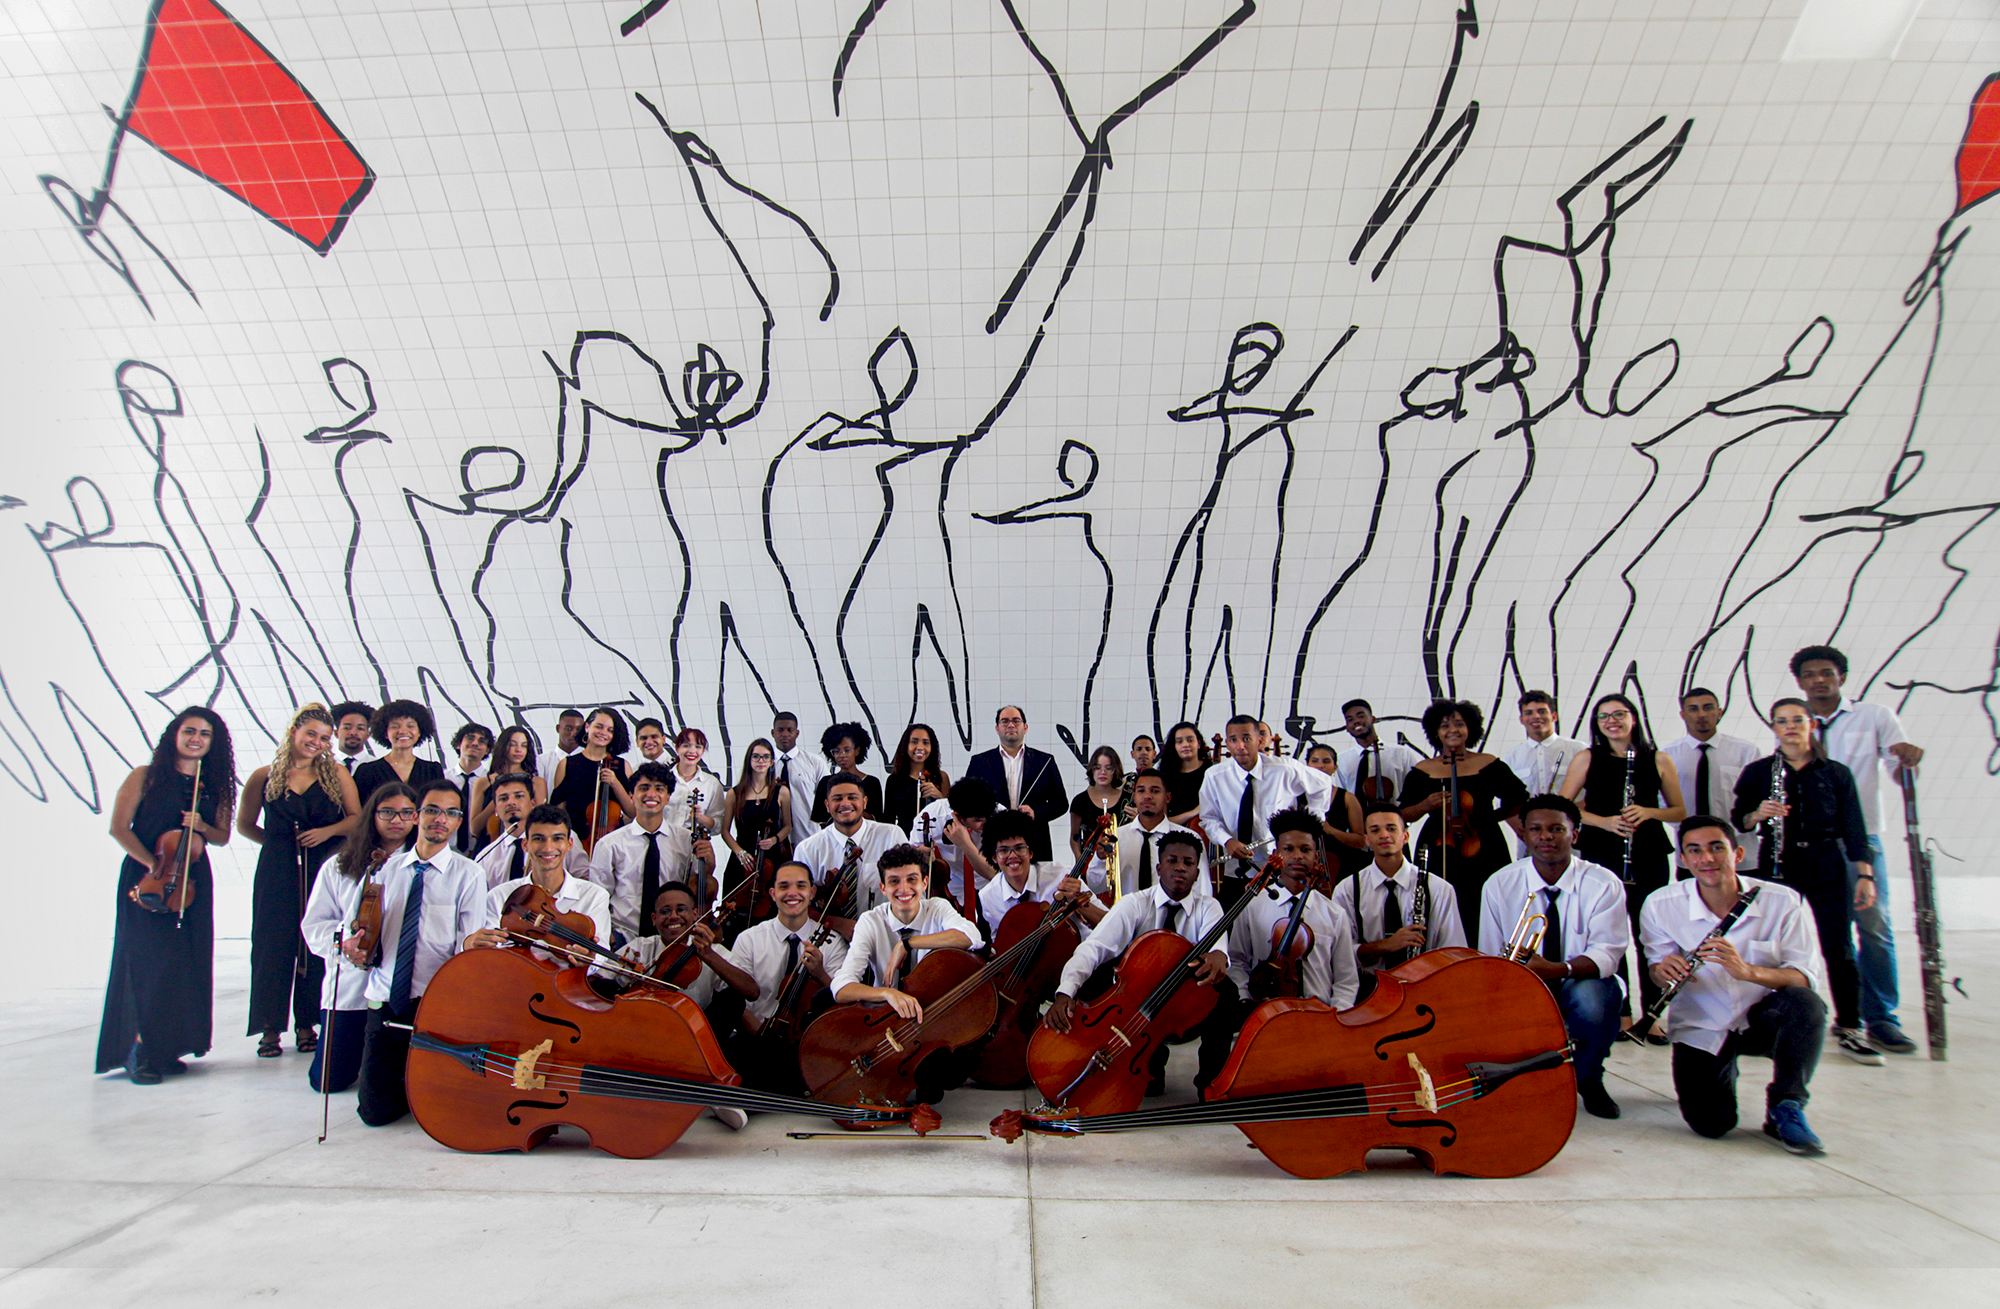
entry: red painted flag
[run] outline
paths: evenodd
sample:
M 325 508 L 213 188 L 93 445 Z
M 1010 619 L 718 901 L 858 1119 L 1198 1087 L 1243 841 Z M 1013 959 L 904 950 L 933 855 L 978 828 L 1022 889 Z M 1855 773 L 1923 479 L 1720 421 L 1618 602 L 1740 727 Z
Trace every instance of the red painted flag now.
M 241 200 L 324 255 L 337 240 L 350 214 L 371 189 L 376 176 L 311 95 L 274 56 L 213 0 L 155 0 L 138 74 L 124 119 L 124 128 Z
M 1958 195 L 1955 216 L 2000 189 L 2000 73 L 1987 76 L 1973 99 L 1967 125 L 1956 160 Z

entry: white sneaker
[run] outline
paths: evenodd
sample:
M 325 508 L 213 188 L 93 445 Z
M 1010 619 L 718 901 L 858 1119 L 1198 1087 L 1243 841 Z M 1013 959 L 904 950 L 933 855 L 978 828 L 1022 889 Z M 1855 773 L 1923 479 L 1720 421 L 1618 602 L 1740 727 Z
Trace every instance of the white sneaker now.
M 714 1117 L 732 1130 L 740 1132 L 749 1122 L 747 1113 L 739 1108 L 728 1106 L 713 1106 L 710 1111 Z M 1877 1062 L 1881 1062 L 1878 1055 Z
M 1883 1056 L 1858 1031 L 1851 1029 L 1836 1029 L 1835 1034 L 1839 1050 L 1850 1059 L 1863 1065 L 1880 1066 L 1885 1062 Z

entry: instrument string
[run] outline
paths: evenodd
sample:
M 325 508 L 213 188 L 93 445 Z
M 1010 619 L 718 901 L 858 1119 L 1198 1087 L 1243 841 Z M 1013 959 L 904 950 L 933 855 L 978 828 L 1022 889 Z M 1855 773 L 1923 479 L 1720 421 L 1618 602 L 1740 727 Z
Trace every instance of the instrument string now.
M 920 1020 L 912 1020 L 897 1029 L 874 1047 L 872 1058 L 878 1060 L 890 1058 L 919 1041 L 924 1027 L 983 985 L 999 972 L 1024 960 L 1031 960 L 1034 951 L 1050 932 L 1074 911 L 1073 905 L 1059 913 L 1053 911 L 1018 943 L 926 1007 L 926 1016 Z
M 1431 1112 L 1414 1097 L 1416 1083 L 1369 1086 L 1357 1085 L 1163 1108 L 1072 1119 L 1033 1119 L 1031 1114 L 1023 1118 L 1046 1125 L 1050 1134 L 1123 1131 L 1149 1127 L 1365 1117 L 1398 1112 Z M 1481 1096 L 1476 1079 L 1465 1079 L 1452 1093 L 1436 1095 L 1438 1112 Z

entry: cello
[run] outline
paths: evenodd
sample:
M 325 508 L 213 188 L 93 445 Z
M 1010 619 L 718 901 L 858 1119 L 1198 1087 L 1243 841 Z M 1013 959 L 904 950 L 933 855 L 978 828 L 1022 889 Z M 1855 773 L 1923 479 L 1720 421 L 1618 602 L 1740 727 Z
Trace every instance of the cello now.
M 921 1136 L 939 1125 L 934 1109 L 868 1105 L 836 1106 L 743 1088 L 697 1004 L 675 991 L 644 991 L 605 1001 L 589 987 L 585 972 L 517 950 L 475 949 L 452 956 L 430 982 L 415 1017 L 406 1072 L 407 1101 L 422 1130 L 447 1148 L 475 1152 L 532 1149 L 565 1124 L 588 1132 L 593 1147 L 624 1158 L 648 1158 L 671 1146 L 708 1105 L 838 1118 L 869 1127 L 905 1122 Z
M 1439 1174 L 1513 1178 L 1534 1171 L 1559 1154 L 1575 1125 L 1576 1087 L 1562 1015 L 1549 991 L 1532 973 L 1495 956 L 1450 946 L 1378 975 L 1378 988 L 1363 1005 L 1341 1012 L 1312 999 L 1270 1000 L 1252 1013 L 1222 1070 L 1197 1104 L 1090 1116 L 1068 1107 L 1004 1113 L 992 1123 L 993 1134 L 1012 1141 L 1023 1131 L 1062 1136 L 1208 1123 L 1234 1124 L 1278 1167 L 1301 1178 L 1323 1178 L 1366 1169 L 1370 1149 L 1407 1149 Z
M 1081 941 L 1070 910 L 1062 923 L 1046 936 L 1042 944 L 995 978 L 1000 1007 L 993 1035 L 980 1052 L 972 1077 L 986 1087 L 1010 1088 L 1022 1085 L 1028 1078 L 1027 1045 L 1040 1020 L 1042 1007 L 1055 991 L 1063 969 Z M 993 932 L 993 948 L 996 953 L 1008 953 L 1059 910 L 1056 904 L 1020 903 L 1008 911 Z M 1078 882 L 1098 849 L 1102 826 L 1083 843 L 1083 849 L 1069 876 Z
M 1049 1104 L 1097 1114 L 1134 1110 L 1144 1097 L 1153 1049 L 1198 1027 L 1218 1003 L 1213 987 L 1186 985 L 1200 961 L 1226 937 L 1234 922 L 1277 874 L 1278 860 L 1273 855 L 1212 929 L 1192 944 L 1175 932 L 1149 931 L 1135 939 L 1116 966 L 1114 985 L 1094 1002 L 1073 1009 L 1070 1031 L 1058 1033 L 1044 1022 L 1031 1037 L 1027 1049 L 1028 1073 Z
M 773 1015 L 759 1027 L 755 1035 L 759 1040 L 787 1047 L 796 1046 L 808 1023 L 825 1008 L 826 987 L 810 971 L 801 953 L 801 959 L 784 980 Z M 822 917 L 809 942 L 816 947 L 824 947 L 836 932 L 830 923 Z M 842 871 L 835 883 L 832 896 L 836 900 L 847 891 L 858 870 L 853 866 Z
M 142 908 L 155 913 L 171 913 L 182 919 L 195 898 L 196 888 L 192 873 L 195 862 L 205 856 L 206 842 L 193 828 L 192 820 L 184 820 L 182 824 L 161 834 L 154 846 L 155 860 L 153 866 L 128 892 L 128 897 Z M 197 757 L 194 762 L 192 798 L 189 814 L 199 811 L 202 758 Z

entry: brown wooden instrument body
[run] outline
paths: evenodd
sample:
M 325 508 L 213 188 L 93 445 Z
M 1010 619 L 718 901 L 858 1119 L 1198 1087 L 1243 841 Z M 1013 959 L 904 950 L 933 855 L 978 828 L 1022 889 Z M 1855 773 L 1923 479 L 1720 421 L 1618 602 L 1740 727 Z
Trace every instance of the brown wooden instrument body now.
M 371 853 L 369 866 L 363 876 L 364 880 L 357 903 L 355 916 L 348 929 L 348 939 L 367 956 L 367 967 L 379 966 L 382 958 L 382 900 L 384 889 L 380 882 L 373 880 L 388 857 L 389 851 L 378 849 Z
M 515 1060 L 547 1040 L 554 1044 L 540 1062 L 561 1067 L 634 1071 L 732 1086 L 740 1084 L 698 1005 L 676 992 L 646 990 L 606 1002 L 589 987 L 585 969 L 560 965 L 519 949 L 475 949 L 455 955 L 436 973 L 422 999 L 414 1024 L 416 1031 L 459 1044 L 483 1045 L 494 1055 Z M 574 1077 L 551 1076 L 544 1088 L 518 1087 L 504 1075 L 475 1072 L 447 1054 L 412 1048 L 407 1065 L 406 1088 L 412 1113 L 429 1136 L 452 1149 L 476 1152 L 531 1149 L 564 1125 L 587 1131 L 594 1147 L 625 1158 L 651 1158 L 678 1140 L 704 1107 L 577 1092 Z
M 940 1050 L 961 1048 L 990 1034 L 998 1014 L 997 993 L 989 981 L 934 1015 L 932 1005 L 981 969 L 983 961 L 966 949 L 938 949 L 927 952 L 899 989 L 916 998 L 926 1011 L 916 1040 L 902 1042 L 903 1048 L 887 1058 L 874 1057 L 888 1035 L 911 1023 L 884 1003 L 837 1004 L 812 1022 L 799 1042 L 800 1073 L 812 1099 L 842 1105 L 865 1101 L 906 1104 L 916 1089 L 916 1070 L 926 1057 Z
M 1451 763 L 1450 784 L 1442 795 L 1442 830 L 1439 841 L 1455 855 L 1469 859 L 1478 856 L 1484 844 L 1472 819 L 1475 807 L 1473 797 L 1460 788 L 1456 762 L 1454 758 Z
M 578 912 L 563 912 L 556 909 L 554 895 L 532 882 L 527 882 L 511 893 L 504 907 L 499 928 L 508 934 L 537 938 L 546 938 L 553 923 L 591 940 L 596 940 L 595 924 L 588 915 Z
M 1295 932 L 1291 931 L 1291 923 L 1287 920 L 1273 925 L 1270 951 L 1265 960 L 1249 971 L 1250 995 L 1259 998 L 1297 998 L 1303 994 L 1303 961 L 1312 949 L 1315 939 L 1311 928 L 1301 920 Z
M 989 1087 L 1017 1087 L 1028 1080 L 1027 1045 L 1039 1023 L 1042 1006 L 1053 994 L 1062 972 L 1081 940 L 1075 925 L 1066 922 L 1053 930 L 1023 967 L 1003 972 L 994 979 L 999 1008 L 992 1039 L 981 1049 L 973 1077 Z M 1042 924 L 1051 906 L 1025 902 L 1009 910 L 994 932 L 993 952 L 997 957 L 1015 946 Z
M 152 912 L 180 914 L 191 906 L 197 895 L 192 871 L 194 863 L 206 856 L 206 840 L 186 827 L 175 827 L 161 834 L 154 846 L 155 862 L 152 870 L 142 877 L 129 893 L 132 900 Z
M 1190 971 L 1192 943 L 1176 933 L 1154 930 L 1137 937 L 1116 966 L 1114 986 L 1093 1002 L 1072 1008 L 1070 1030 L 1059 1034 L 1045 1023 L 1037 1028 L 1026 1047 L 1028 1070 L 1038 1090 L 1053 1101 L 1103 1049 L 1115 1053 L 1106 1066 L 1091 1074 L 1066 1097 L 1064 1104 L 1088 1115 L 1124 1112 L 1136 1108 L 1143 1099 L 1153 1051 L 1167 1041 L 1191 1031 L 1207 1018 L 1218 1000 L 1212 986 L 1183 983 L 1149 1024 L 1142 1019 L 1139 1009 L 1159 985 L 1177 970 Z
M 586 833 L 584 844 L 586 853 L 594 853 L 594 847 L 599 839 L 625 822 L 622 807 L 607 794 L 586 806 L 584 822 Z
M 1238 1127 L 1275 1165 L 1299 1177 L 1322 1178 L 1366 1168 L 1370 1149 L 1409 1149 L 1437 1173 L 1510 1178 L 1538 1169 L 1563 1149 L 1575 1124 L 1576 1084 L 1570 1064 L 1514 1077 L 1485 1097 L 1443 1103 L 1437 1111 L 1409 1108 L 1410 1054 L 1428 1071 L 1442 1100 L 1466 1080 L 1469 1061 L 1504 1064 L 1565 1048 L 1568 1039 L 1560 1011 L 1544 983 L 1516 964 L 1456 946 L 1427 953 L 1380 976 L 1367 1003 L 1339 1013 L 1312 999 L 1273 1000 L 1253 1011 L 1225 1065 L 1203 1098 L 1214 1101 L 1352 1085 L 1370 1087 L 1368 1116 L 1242 1123 Z M 1389 1086 L 1406 1092 L 1399 1097 L 1383 1093 Z

